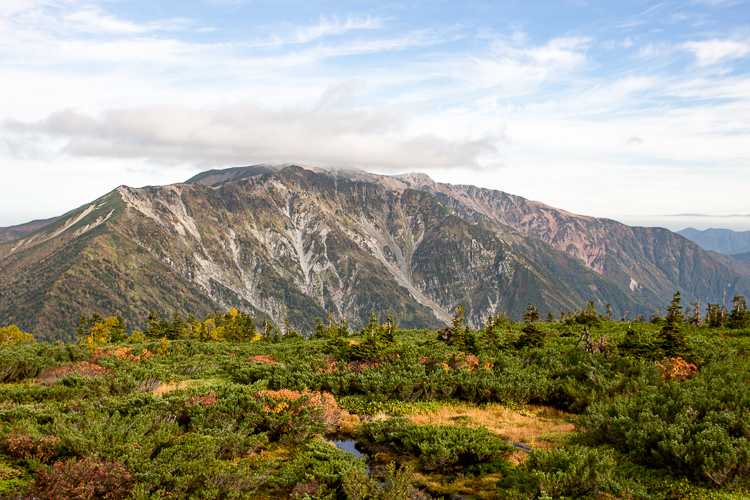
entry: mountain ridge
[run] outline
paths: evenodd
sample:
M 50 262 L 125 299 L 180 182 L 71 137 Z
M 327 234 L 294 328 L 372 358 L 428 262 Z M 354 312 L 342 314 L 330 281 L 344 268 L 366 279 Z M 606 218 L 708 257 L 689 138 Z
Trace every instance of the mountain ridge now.
M 71 329 L 81 314 L 122 315 L 133 325 L 151 309 L 197 315 L 235 306 L 259 319 L 264 315 L 281 324 L 287 317 L 295 328 L 310 333 L 317 317 L 345 317 L 354 327 L 367 323 L 371 311 L 394 314 L 402 325 L 438 327 L 449 320 L 459 303 L 465 305 L 468 323 L 479 328 L 488 315 L 506 311 L 519 318 L 530 301 L 546 314 L 583 307 L 590 299 L 603 309 L 610 302 L 615 316 L 650 314 L 679 288 L 689 300 L 699 278 L 709 285 L 700 300 L 716 297 L 720 280 L 750 292 L 750 281 L 684 238 L 664 230 L 629 227 L 569 213 L 498 191 L 436 183 L 423 173 L 389 177 L 355 171 L 315 169 L 292 166 L 256 166 L 199 174 L 186 183 L 138 188 L 123 186 L 17 241 L 0 245 L 0 323 L 16 322 L 42 339 L 72 338 Z M 639 251 L 627 256 L 624 250 L 637 247 Z M 624 265 L 633 267 L 622 277 Z M 651 280 L 639 277 L 654 272 Z M 634 286 L 634 276 L 644 281 Z
M 721 253 L 730 255 L 750 252 L 750 231 L 736 231 L 725 229 L 710 228 L 705 230 L 697 230 L 693 228 L 687 228 L 677 232 L 677 233 L 689 239 L 705 249 L 715 251 Z

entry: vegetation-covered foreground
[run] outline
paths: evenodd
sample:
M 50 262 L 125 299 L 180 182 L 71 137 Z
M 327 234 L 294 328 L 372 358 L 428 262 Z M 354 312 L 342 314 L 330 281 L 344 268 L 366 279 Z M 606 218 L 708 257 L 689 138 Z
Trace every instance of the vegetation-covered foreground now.
M 490 317 L 484 330 L 472 332 L 464 326 L 460 308 L 452 326 L 439 332 L 398 330 L 390 319 L 382 326 L 375 317 L 360 333 L 350 334 L 345 323 L 319 322 L 315 338 L 306 340 L 290 330 L 265 323 L 259 329 L 247 315 L 233 311 L 200 320 L 151 316 L 148 330 L 125 337 L 123 323 L 115 318 L 83 318 L 78 344 L 33 344 L 16 329 L 0 329 L 0 442 L 0 497 L 30 495 L 41 499 L 254 498 L 449 498 L 456 493 L 466 498 L 571 498 L 736 499 L 750 496 L 750 324 L 741 300 L 730 315 L 714 309 L 707 325 L 697 316 L 684 320 L 677 296 L 666 317 L 646 322 L 614 322 L 590 309 L 542 323 L 531 305 L 522 324 Z M 333 444 L 353 437 L 364 457 L 358 458 Z

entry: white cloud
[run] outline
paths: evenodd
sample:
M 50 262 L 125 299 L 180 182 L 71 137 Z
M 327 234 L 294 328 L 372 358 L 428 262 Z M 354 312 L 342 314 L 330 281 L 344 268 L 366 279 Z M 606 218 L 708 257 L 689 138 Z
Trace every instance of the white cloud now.
M 309 27 L 301 28 L 297 29 L 296 38 L 298 42 L 304 43 L 321 38 L 325 36 L 338 35 L 345 33 L 352 30 L 373 29 L 380 29 L 384 26 L 379 18 L 348 16 L 345 21 L 340 21 L 337 15 L 333 15 L 330 19 L 321 14 L 317 25 Z
M 496 149 L 490 137 L 475 139 L 447 139 L 431 134 L 409 135 L 405 130 L 406 116 L 386 109 L 364 110 L 343 109 L 323 103 L 317 107 L 268 110 L 254 104 L 241 104 L 215 110 L 201 110 L 175 106 L 157 106 L 107 111 L 97 118 L 72 110 L 57 112 L 41 122 L 33 123 L 7 121 L 4 126 L 6 133 L 12 137 L 11 146 L 16 150 L 29 151 L 36 147 L 47 149 L 48 141 L 64 141 L 63 153 L 75 157 L 126 158 L 144 158 L 156 164 L 192 164 L 204 166 L 226 166 L 258 162 L 274 163 L 292 161 L 324 165 L 395 168 L 413 167 L 425 169 L 436 167 L 478 167 L 477 158 Z
M 713 39 L 699 42 L 693 41 L 684 43 L 681 47 L 687 50 L 693 52 L 697 60 L 698 66 L 707 66 L 733 59 L 741 58 L 750 54 L 750 43 L 743 41 L 725 40 Z
M 496 42 L 493 46 L 493 57 L 475 58 L 480 76 L 486 85 L 499 85 L 516 89 L 525 92 L 530 92 L 536 86 L 544 82 L 560 78 L 584 66 L 587 61 L 585 51 L 591 40 L 584 37 L 554 38 L 543 46 L 521 47 L 501 41 Z
M 68 36 L 77 34 L 110 35 L 116 36 L 141 34 L 154 31 L 182 29 L 191 24 L 189 20 L 182 18 L 175 18 L 140 24 L 113 16 L 96 5 L 80 4 L 74 0 L 62 0 L 58 1 L 44 0 L 29 1 L 23 0 L 9 0 L 9 5 L 0 6 L 0 15 L 3 19 L 2 26 L 6 31 L 15 31 L 30 35 L 54 34 Z

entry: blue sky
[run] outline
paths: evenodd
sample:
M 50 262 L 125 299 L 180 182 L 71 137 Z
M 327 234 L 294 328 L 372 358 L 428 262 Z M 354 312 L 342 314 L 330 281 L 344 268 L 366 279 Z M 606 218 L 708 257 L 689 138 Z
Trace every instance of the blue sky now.
M 122 184 L 135 186 L 181 182 L 200 170 L 263 163 L 296 163 L 359 168 L 380 173 L 424 172 L 441 181 L 500 189 L 580 214 L 613 218 L 632 225 L 750 230 L 750 1 L 713 0 L 670 2 L 507 1 L 317 2 L 251 0 L 157 1 L 2 0 L 0 16 L 0 226 L 62 214 Z

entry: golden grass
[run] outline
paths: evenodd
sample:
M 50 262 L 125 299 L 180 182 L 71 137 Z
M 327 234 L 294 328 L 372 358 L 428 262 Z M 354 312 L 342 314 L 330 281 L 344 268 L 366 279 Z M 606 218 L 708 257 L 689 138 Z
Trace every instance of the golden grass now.
M 164 383 L 152 392 L 158 395 L 167 393 L 178 389 L 199 388 L 208 389 L 222 384 L 226 382 L 217 378 L 211 379 L 192 379 L 175 382 Z
M 352 415 L 344 410 L 342 413 L 342 417 L 337 427 L 338 432 L 343 434 L 350 435 L 354 435 L 358 426 L 362 423 L 360 418 L 356 415 Z
M 509 440 L 529 445 L 533 447 L 546 449 L 558 446 L 563 435 L 574 432 L 574 426 L 568 421 L 571 416 L 557 409 L 539 406 L 530 406 L 523 412 L 514 411 L 498 404 L 492 404 L 477 406 L 459 403 L 452 405 L 447 405 L 440 410 L 422 415 L 415 415 L 408 418 L 412 422 L 419 425 L 431 424 L 444 425 L 466 425 L 472 427 L 484 426 L 490 431 Z
M 172 382 L 174 383 L 170 383 L 162 384 L 153 391 L 153 394 L 158 395 L 164 394 L 169 392 L 178 388 L 179 384 Z
M 416 473 L 415 477 L 420 485 L 426 486 L 430 492 L 448 497 L 457 493 L 468 498 L 478 498 L 490 500 L 498 499 L 497 484 L 501 479 L 501 475 L 491 475 L 480 478 L 466 477 L 461 474 L 454 476 L 427 475 Z

